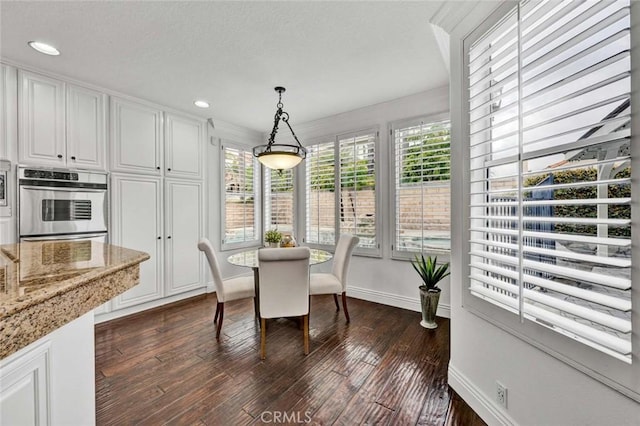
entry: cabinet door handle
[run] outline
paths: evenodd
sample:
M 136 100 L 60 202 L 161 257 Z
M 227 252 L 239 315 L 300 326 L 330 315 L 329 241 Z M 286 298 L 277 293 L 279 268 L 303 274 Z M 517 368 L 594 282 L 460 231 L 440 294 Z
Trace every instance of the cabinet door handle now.
M 57 158 L 62 159 L 63 157 L 63 155 L 62 154 L 58 154 L 57 157 Z
M 155 168 L 158 170 L 160 170 L 160 167 L 158 166 Z
M 158 236 L 157 239 L 160 240 L 161 240 L 161 236 Z
M 169 239 L 171 239 L 171 236 L 166 237 Z
M 166 169 L 169 171 L 171 171 L 171 168 Z
M 75 162 L 76 158 L 75 156 L 71 156 L 71 160 L 74 160 Z

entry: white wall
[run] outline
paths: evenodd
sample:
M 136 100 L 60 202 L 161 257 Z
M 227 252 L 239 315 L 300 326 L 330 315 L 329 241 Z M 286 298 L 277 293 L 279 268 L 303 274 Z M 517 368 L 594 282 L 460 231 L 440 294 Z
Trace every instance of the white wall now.
M 454 214 L 452 218 L 452 282 L 456 283 L 451 290 L 451 358 L 449 368 L 449 383 L 485 421 L 491 424 L 552 425 L 640 425 L 640 408 L 639 404 L 555 358 L 469 312 L 462 307 L 462 292 L 467 286 L 467 278 L 461 274 L 461 267 L 466 258 L 461 252 L 466 227 L 462 216 Z M 464 87 L 462 78 L 462 38 L 485 17 L 474 15 L 474 21 L 459 26 L 451 35 L 451 84 L 452 150 L 452 212 L 461 212 L 468 207 L 463 193 L 465 176 L 461 162 L 462 155 L 461 136 L 464 129 L 462 118 L 462 91 Z M 496 381 L 500 382 L 508 388 L 508 409 L 503 409 L 495 403 Z M 640 27 L 639 17 L 637 12 L 633 18 L 633 26 Z M 633 70 L 638 70 L 639 61 L 636 56 Z M 640 13 L 640 6 L 634 9 Z M 639 50 L 640 46 L 636 46 L 634 52 Z

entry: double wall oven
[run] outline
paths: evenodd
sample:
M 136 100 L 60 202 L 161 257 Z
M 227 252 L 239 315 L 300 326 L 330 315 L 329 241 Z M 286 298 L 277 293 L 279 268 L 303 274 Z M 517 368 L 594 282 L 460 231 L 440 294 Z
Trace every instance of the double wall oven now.
M 108 176 L 106 172 L 18 167 L 18 233 L 21 241 L 64 240 L 82 240 L 108 242 Z

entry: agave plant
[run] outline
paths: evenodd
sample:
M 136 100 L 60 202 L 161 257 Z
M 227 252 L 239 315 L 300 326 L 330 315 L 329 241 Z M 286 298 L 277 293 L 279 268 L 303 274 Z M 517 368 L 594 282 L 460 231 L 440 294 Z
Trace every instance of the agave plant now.
M 430 255 L 426 259 L 421 253 L 420 257 L 416 254 L 415 260 L 411 262 L 413 267 L 418 273 L 422 279 L 423 284 L 418 287 L 422 290 L 433 291 L 440 291 L 439 287 L 437 287 L 437 283 L 450 274 L 449 269 L 450 265 L 448 262 L 437 266 L 437 257 L 432 258 Z

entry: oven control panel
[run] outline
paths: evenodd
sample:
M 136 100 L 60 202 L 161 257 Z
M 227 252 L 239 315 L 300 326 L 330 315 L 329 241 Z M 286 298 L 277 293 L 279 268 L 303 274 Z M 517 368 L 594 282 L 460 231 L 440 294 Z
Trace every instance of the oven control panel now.
M 31 178 L 42 179 L 55 180 L 78 181 L 78 173 L 74 172 L 68 172 L 47 170 L 31 169 L 24 169 L 24 178 Z
M 108 173 L 99 171 L 95 171 L 72 169 L 43 168 L 37 167 L 20 166 L 18 169 L 18 185 L 52 186 L 87 188 L 106 189 L 108 181 Z

